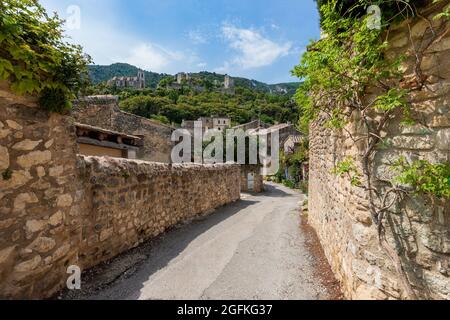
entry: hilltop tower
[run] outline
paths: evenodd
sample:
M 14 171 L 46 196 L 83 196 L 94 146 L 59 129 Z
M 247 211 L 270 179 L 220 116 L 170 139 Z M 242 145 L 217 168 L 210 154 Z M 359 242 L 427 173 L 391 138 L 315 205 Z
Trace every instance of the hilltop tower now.
M 176 75 L 176 80 L 178 84 L 183 84 L 181 83 L 186 82 L 190 80 L 190 75 L 187 73 L 181 72 Z
M 138 75 L 137 75 L 139 87 L 140 89 L 144 89 L 145 87 L 145 72 L 142 70 L 138 70 Z
M 225 89 L 229 89 L 234 87 L 234 81 L 229 75 L 225 75 L 224 83 L 224 87 Z

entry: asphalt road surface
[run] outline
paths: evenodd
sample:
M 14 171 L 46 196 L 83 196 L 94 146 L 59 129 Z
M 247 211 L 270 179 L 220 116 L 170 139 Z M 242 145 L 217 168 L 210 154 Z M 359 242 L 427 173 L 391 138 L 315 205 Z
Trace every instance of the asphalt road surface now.
M 308 300 L 329 298 L 329 293 L 314 271 L 316 258 L 307 249 L 305 236 L 300 227 L 300 207 L 305 197 L 300 193 L 278 185 L 268 184 L 265 193 L 259 195 L 243 194 L 241 200 L 220 209 L 206 217 L 178 227 L 150 242 L 88 272 L 82 278 L 82 290 L 62 293 L 61 299 L 129 299 L 133 300 L 164 299 L 299 299 Z

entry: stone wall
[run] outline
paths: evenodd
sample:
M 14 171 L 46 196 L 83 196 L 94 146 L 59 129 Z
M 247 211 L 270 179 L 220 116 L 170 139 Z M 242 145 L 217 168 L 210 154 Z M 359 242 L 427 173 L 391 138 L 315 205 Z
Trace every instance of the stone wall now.
M 104 261 L 157 235 L 178 223 L 212 212 L 215 208 L 240 199 L 240 168 L 236 165 L 174 165 L 103 157 L 99 158 L 78 156 L 75 129 L 72 117 L 48 113 L 38 108 L 34 99 L 29 97 L 18 97 L 10 92 L 8 83 L 0 81 L 0 298 L 48 298 L 65 287 L 68 266 L 77 265 L 83 270 Z
M 174 128 L 152 120 L 121 111 L 118 105 L 118 97 L 112 96 L 94 96 L 81 99 L 76 102 L 76 107 L 72 110 L 72 115 L 78 122 L 110 130 L 143 137 L 144 145 L 138 154 L 138 158 L 142 160 L 169 163 L 171 162 L 171 152 L 173 145 L 171 141 L 171 136 Z
M 82 182 L 82 187 L 78 195 L 82 199 L 79 210 L 82 222 L 82 244 L 79 251 L 80 264 L 84 269 L 106 260 L 151 238 L 160 234 L 170 227 L 180 222 L 189 220 L 199 216 L 211 213 L 214 209 L 240 199 L 240 170 L 238 165 L 210 165 L 178 164 L 173 165 L 120 159 L 110 159 L 80 156 L 78 161 Z
M 332 172 L 336 164 L 348 155 L 357 160 L 362 150 L 361 145 L 356 144 L 342 133 L 325 128 L 320 119 L 312 125 L 310 139 L 310 155 L 309 220 L 317 231 L 327 257 L 337 277 L 341 282 L 346 297 L 354 299 L 401 299 L 405 297 L 404 288 L 390 260 L 379 247 L 376 229 L 373 225 L 368 210 L 367 193 L 350 185 L 348 179 L 337 177 Z M 379 178 L 388 179 L 394 176 L 388 165 L 402 154 L 409 159 L 426 159 L 432 162 L 449 163 L 450 156 L 450 32 L 430 46 L 425 52 L 422 68 L 427 78 L 427 85 L 421 90 L 410 95 L 415 117 L 420 121 L 412 127 L 402 127 L 397 120 L 385 133 L 386 144 L 377 154 L 375 161 L 375 173 Z M 432 202 L 425 197 L 414 196 L 403 201 L 394 212 L 388 215 L 386 223 L 389 241 L 397 250 L 410 280 L 420 299 L 450 299 L 450 201 Z M 390 58 L 406 53 L 408 57 L 403 66 L 406 79 L 413 72 L 414 58 L 411 54 L 408 26 L 406 21 L 390 32 Z M 428 22 L 422 19 L 416 19 L 411 22 L 412 40 L 416 46 L 423 45 L 422 38 L 427 43 L 432 35 Z M 422 16 L 431 18 L 436 12 L 432 7 L 422 11 Z M 359 130 L 356 116 L 347 129 L 353 132 Z M 437 29 L 442 22 L 434 21 L 432 26 Z
M 33 98 L 18 97 L 10 93 L 7 82 L 2 81 L 0 85 L 0 237 L 0 297 L 38 297 L 41 293 L 54 292 L 60 288 L 62 276 L 66 274 L 67 266 L 77 262 L 76 256 L 80 238 L 78 230 L 79 224 L 71 211 L 76 189 L 76 154 L 75 131 L 68 118 L 55 114 L 50 114 L 38 108 Z

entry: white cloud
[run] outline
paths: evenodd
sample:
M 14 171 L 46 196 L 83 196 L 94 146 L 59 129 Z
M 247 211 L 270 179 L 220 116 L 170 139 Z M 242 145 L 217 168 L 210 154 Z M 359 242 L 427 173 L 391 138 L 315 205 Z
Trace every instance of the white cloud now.
M 275 30 L 279 30 L 281 28 L 276 24 L 272 23 L 271 26 L 271 28 Z
M 222 28 L 222 33 L 225 39 L 229 44 L 231 48 L 237 51 L 238 55 L 230 62 L 225 63 L 224 67 L 229 68 L 231 64 L 236 65 L 244 69 L 257 68 L 270 65 L 278 59 L 289 54 L 292 47 L 292 42 L 277 43 L 264 37 L 258 32 L 254 30 L 238 28 L 232 25 L 224 25 Z
M 129 55 L 122 60 L 128 63 L 139 67 L 144 69 L 149 70 L 156 72 L 166 72 L 170 66 L 185 59 L 185 56 L 180 52 L 173 51 L 162 47 L 158 45 L 150 43 L 141 43 L 131 49 Z
M 213 71 L 214 72 L 221 74 L 221 73 L 225 73 L 227 74 L 232 73 L 232 66 L 230 62 L 229 61 L 225 61 L 223 65 L 220 67 L 215 68 Z
M 197 65 L 198 68 L 205 68 L 207 65 L 207 63 L 203 62 L 199 63 Z
M 207 39 L 206 35 L 202 34 L 200 31 L 196 30 L 190 30 L 188 34 L 189 39 L 195 44 L 204 44 L 208 42 Z
M 69 41 L 83 46 L 85 52 L 92 56 L 96 64 L 110 64 L 118 62 L 128 63 L 149 71 L 168 73 L 175 73 L 181 71 L 196 71 L 201 67 L 197 65 L 203 61 L 189 48 L 182 48 L 176 43 L 163 45 L 141 34 L 131 33 L 124 29 L 121 23 L 120 13 L 114 7 L 115 0 L 101 0 L 95 1 L 79 0 L 81 11 L 81 29 L 67 30 L 66 34 L 70 37 Z M 62 18 L 67 18 L 66 8 L 72 2 L 69 0 L 40 0 L 49 11 L 57 11 Z M 98 19 L 100 11 L 102 19 Z

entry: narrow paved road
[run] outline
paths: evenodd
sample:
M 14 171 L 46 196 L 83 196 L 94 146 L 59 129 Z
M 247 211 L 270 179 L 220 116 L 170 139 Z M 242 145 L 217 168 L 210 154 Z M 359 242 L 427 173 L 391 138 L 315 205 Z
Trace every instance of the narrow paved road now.
M 70 299 L 308 299 L 328 299 L 328 293 L 314 273 L 314 258 L 306 247 L 305 237 L 300 228 L 300 206 L 304 198 L 300 193 L 277 185 L 267 185 L 267 192 L 261 195 L 244 194 L 241 201 L 222 208 L 210 216 L 175 229 L 154 241 L 130 252 L 99 268 L 93 270 L 85 281 L 81 292 L 64 294 L 61 298 Z

